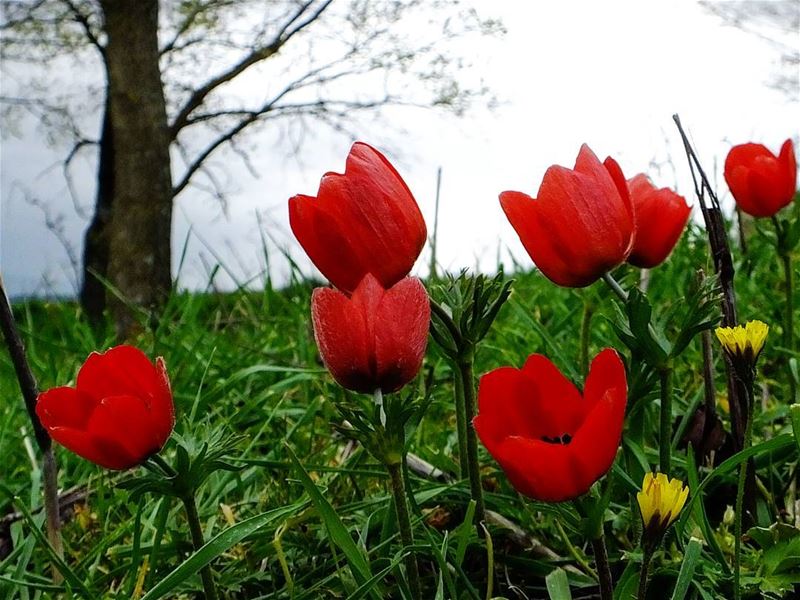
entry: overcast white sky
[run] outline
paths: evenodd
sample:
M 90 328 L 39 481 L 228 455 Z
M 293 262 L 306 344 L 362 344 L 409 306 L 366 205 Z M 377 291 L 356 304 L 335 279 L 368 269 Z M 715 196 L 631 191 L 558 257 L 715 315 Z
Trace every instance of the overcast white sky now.
M 671 115 L 678 111 L 709 171 L 722 162 L 731 144 L 758 140 L 774 150 L 788 137 L 798 138 L 800 123 L 800 89 L 788 95 L 765 85 L 780 66 L 777 48 L 760 37 L 726 26 L 692 0 L 591 2 L 498 0 L 491 3 L 475 1 L 480 10 L 490 9 L 503 20 L 509 33 L 501 40 L 487 39 L 466 49 L 476 65 L 469 77 L 482 77 L 502 103 L 495 111 L 475 110 L 461 118 L 409 109 L 393 109 L 384 115 L 393 128 L 367 122 L 358 130 L 359 138 L 385 150 L 413 191 L 432 231 L 436 169 L 443 168 L 439 239 L 439 260 L 446 268 L 476 267 L 493 270 L 499 257 L 508 264 L 510 254 L 524 264 L 531 264 L 499 206 L 498 193 L 511 188 L 535 195 L 545 169 L 554 163 L 572 166 L 580 144 L 586 141 L 601 158 L 610 154 L 618 159 L 627 177 L 646 171 L 658 184 L 676 187 L 692 204 L 691 181 Z M 178 199 L 173 227 L 175 267 L 187 239 L 187 256 L 178 280 L 183 287 L 205 289 L 211 267 L 220 260 L 240 283 L 264 273 L 264 262 L 257 213 L 279 246 L 288 249 L 310 273 L 312 268 L 288 230 L 286 199 L 296 193 L 315 194 L 323 171 L 342 171 L 350 142 L 340 137 L 323 135 L 298 160 L 281 156 L 272 138 L 265 133 L 263 149 L 253 160 L 262 177 L 255 179 L 238 164 L 231 168 L 232 201 L 225 216 L 216 202 L 201 192 L 187 192 Z M 0 150 L 0 270 L 11 295 L 74 294 L 76 282 L 65 248 L 46 226 L 43 211 L 26 203 L 22 189 L 46 204 L 79 255 L 85 221 L 75 214 L 59 168 L 50 168 L 63 154 L 47 146 L 32 122 L 20 124 L 21 137 L 5 137 Z M 88 162 L 78 172 L 79 191 L 90 200 L 94 175 Z M 272 246 L 271 274 L 278 283 L 285 278 L 288 266 Z M 214 284 L 229 289 L 234 281 L 222 270 Z M 783 37 L 784 42 L 800 46 L 800 32 Z M 419 273 L 425 272 L 426 258 L 418 262 Z

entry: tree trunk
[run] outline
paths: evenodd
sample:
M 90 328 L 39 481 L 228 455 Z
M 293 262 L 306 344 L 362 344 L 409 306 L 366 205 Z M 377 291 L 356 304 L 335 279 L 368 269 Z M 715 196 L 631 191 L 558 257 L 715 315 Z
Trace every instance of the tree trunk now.
M 158 0 L 101 0 L 107 36 L 106 57 L 108 69 L 108 82 L 114 143 L 113 156 L 113 208 L 108 229 L 109 251 L 108 280 L 114 288 L 108 302 L 120 337 L 126 339 L 136 328 L 142 308 L 154 318 L 171 289 L 171 240 L 172 188 L 169 149 L 170 142 L 163 88 L 159 66 L 158 35 Z
M 109 244 L 108 231 L 112 213 L 114 186 L 114 158 L 113 135 L 110 104 L 110 96 L 107 92 L 99 147 L 96 201 L 94 215 L 85 235 L 83 258 L 83 276 L 80 294 L 80 303 L 91 323 L 99 323 L 102 319 L 106 304 L 106 290 L 103 280 L 108 278 Z

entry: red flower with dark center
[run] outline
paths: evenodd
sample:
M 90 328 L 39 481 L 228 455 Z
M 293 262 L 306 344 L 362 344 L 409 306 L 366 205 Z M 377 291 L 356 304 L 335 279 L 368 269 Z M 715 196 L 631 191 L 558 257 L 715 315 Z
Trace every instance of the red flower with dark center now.
M 662 263 L 669 255 L 680 238 L 688 220 L 691 210 L 684 198 L 668 188 L 657 189 L 645 174 L 640 174 L 627 181 L 634 208 L 635 228 L 634 245 L 628 260 L 630 264 L 642 268 L 652 268 Z
M 174 424 L 174 408 L 170 384 L 163 359 L 159 357 L 154 364 L 136 347 L 122 345 L 113 348 L 104 353 L 91 353 L 79 371 L 75 387 L 57 387 L 41 393 L 37 399 L 36 412 L 42 424 L 52 437 L 63 446 L 82 457 L 106 468 L 122 470 L 138 465 L 162 448 L 171 434 Z
M 374 276 L 367 274 L 350 297 L 337 290 L 329 288 L 316 288 L 312 295 L 312 317 L 316 342 L 325 365 L 337 382 L 344 388 L 363 393 L 372 393 L 379 388 L 385 393 L 396 391 L 415 377 L 421 366 L 426 349 L 430 315 L 430 302 L 426 291 L 419 279 L 407 277 L 389 289 L 384 289 Z
M 558 285 L 569 287 L 583 287 L 589 285 L 626 260 L 632 248 L 634 229 L 633 209 L 626 181 L 617 163 L 609 157 L 603 164 L 585 143 L 581 148 L 573 170 L 555 165 L 547 168 L 536 199 L 521 192 L 507 191 L 500 194 L 501 206 L 531 258 L 544 275 Z
M 606 349 L 596 356 L 592 363 L 583 394 L 543 355 L 534 354 L 529 357 L 522 369 L 503 367 L 487 373 L 481 378 L 478 392 L 479 412 L 473 422 L 482 443 L 501 466 L 512 484 L 519 492 L 536 500 L 558 502 L 575 498 L 587 492 L 593 483 L 609 470 L 614 460 L 620 441 L 627 399 L 627 384 L 624 365 L 614 349 Z
M 797 167 L 792 140 L 788 139 L 784 143 L 777 157 L 761 144 L 750 143 L 734 146 L 727 155 L 724 168 L 725 179 L 737 204 L 741 210 L 755 217 L 771 217 L 792 201 L 796 190 Z
M 292 231 L 316 267 L 334 286 L 345 292 L 352 292 L 367 273 L 372 273 L 384 288 L 389 288 L 409 274 L 426 241 L 427 231 L 422 215 L 414 198 L 406 184 L 391 164 L 380 152 L 366 144 L 357 141 L 352 147 L 348 156 L 344 174 L 327 173 L 322 177 L 317 197 L 297 195 L 289 199 L 289 218 Z

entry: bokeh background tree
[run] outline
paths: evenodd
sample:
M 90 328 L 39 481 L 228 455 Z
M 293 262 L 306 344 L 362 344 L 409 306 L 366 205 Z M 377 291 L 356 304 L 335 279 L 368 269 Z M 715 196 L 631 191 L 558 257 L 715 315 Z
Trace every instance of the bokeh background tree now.
M 303 144 L 307 128 L 326 127 L 346 134 L 359 115 L 373 114 L 390 105 L 433 107 L 460 113 L 476 98 L 489 98 L 485 87 L 463 83 L 467 59 L 448 43 L 472 35 L 501 34 L 502 24 L 461 6 L 458 0 L 389 0 L 378 2 L 347 0 L 3 0 L 2 68 L 16 83 L 13 94 L 3 91 L 4 122 L 12 123 L 22 110 L 37 117 L 51 144 L 65 147 L 63 169 L 69 183 L 75 158 L 89 153 L 96 164 L 97 182 L 91 219 L 85 234 L 80 299 L 87 316 L 98 321 L 108 305 L 123 338 L 140 319 L 142 309 L 154 317 L 172 287 L 171 228 L 174 199 L 188 188 L 201 188 L 223 204 L 227 203 L 226 162 L 235 157 L 249 167 L 251 153 L 263 151 L 252 143 L 254 131 L 290 123 L 281 152 L 290 153 Z M 54 71 L 70 69 L 73 75 L 69 90 L 47 85 Z M 425 26 L 410 33 L 397 26 L 406 18 L 421 11 L 426 14 Z

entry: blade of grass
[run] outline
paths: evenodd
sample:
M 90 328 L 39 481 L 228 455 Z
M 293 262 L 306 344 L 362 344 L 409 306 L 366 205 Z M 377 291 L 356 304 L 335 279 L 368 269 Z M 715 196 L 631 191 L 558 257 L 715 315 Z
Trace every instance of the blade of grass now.
M 546 576 L 545 581 L 550 600 L 572 600 L 567 574 L 565 570 L 561 568 L 556 568 Z
M 333 543 L 344 553 L 353 574 L 360 586 L 364 584 L 372 578 L 370 567 L 365 557 L 358 548 L 347 529 L 334 509 L 317 487 L 306 471 L 289 445 L 285 443 L 285 448 L 289 455 L 292 462 L 295 466 L 300 482 L 319 513 Z
M 692 537 L 687 545 L 686 549 L 671 600 L 683 600 L 687 593 L 693 577 L 702 546 L 700 539 Z
M 142 600 L 156 600 L 175 591 L 178 585 L 194 574 L 198 573 L 200 569 L 237 544 L 263 527 L 274 521 L 284 519 L 291 514 L 299 513 L 306 506 L 307 502 L 301 502 L 268 511 L 239 522 L 220 533 L 195 552 L 185 561 L 161 580 L 143 596 Z

